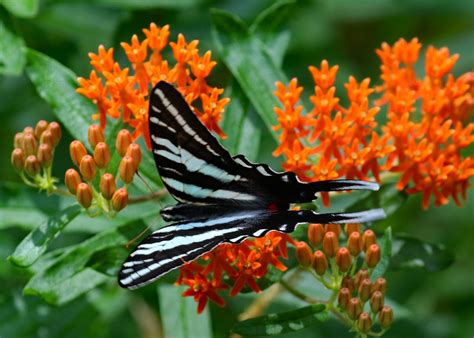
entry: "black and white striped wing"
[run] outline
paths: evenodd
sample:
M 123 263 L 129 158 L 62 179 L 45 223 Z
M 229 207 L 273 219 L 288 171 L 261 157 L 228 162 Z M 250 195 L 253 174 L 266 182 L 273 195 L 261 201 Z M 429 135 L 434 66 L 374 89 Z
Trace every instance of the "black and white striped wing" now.
M 123 265 L 119 275 L 119 284 L 125 288 L 134 289 L 149 284 L 161 276 L 193 260 L 210 251 L 222 243 L 239 243 L 249 237 L 261 237 L 272 231 L 278 231 L 288 233 L 293 232 L 297 225 L 303 223 L 354 223 L 371 221 L 383 217 L 384 213 L 380 208 L 367 211 L 352 213 L 340 213 L 318 214 L 310 210 L 270 212 L 256 210 L 216 216 L 211 218 L 177 223 L 161 228 L 142 241 L 130 255 Z

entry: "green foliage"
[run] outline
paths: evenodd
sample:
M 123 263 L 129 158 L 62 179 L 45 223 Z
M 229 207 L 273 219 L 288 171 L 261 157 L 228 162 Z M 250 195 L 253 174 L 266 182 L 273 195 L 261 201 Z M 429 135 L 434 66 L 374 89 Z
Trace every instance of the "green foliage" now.
M 23 18 L 31 18 L 37 15 L 39 6 L 39 0 L 1 0 L 0 3 L 2 5 L 10 12 L 14 15 Z

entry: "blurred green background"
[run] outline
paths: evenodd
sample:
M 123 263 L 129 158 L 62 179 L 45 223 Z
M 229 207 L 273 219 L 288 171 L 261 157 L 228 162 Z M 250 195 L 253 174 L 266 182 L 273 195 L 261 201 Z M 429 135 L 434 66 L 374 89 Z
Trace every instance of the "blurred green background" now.
M 455 76 L 474 69 L 474 1 L 422 0 L 409 1 L 381 0 L 341 0 L 311 1 L 298 1 L 283 29 L 287 29 L 290 39 L 282 67 L 288 78 L 297 77 L 309 93 L 312 88 L 308 65 L 318 65 L 323 58 L 340 65 L 338 89 L 350 74 L 358 78 L 371 77 L 374 84 L 379 82 L 379 61 L 374 52 L 382 42 L 394 43 L 400 36 L 409 39 L 417 36 L 424 47 L 432 44 L 438 47 L 447 46 L 451 53 L 459 53 L 461 57 L 454 71 Z M 54 58 L 81 76 L 87 76 L 90 70 L 87 53 L 96 51 L 100 44 L 120 50 L 119 42 L 128 41 L 135 32 L 142 36 L 141 29 L 154 22 L 158 25 L 171 24 L 171 40 L 182 32 L 188 40 L 198 38 L 200 51 L 213 50 L 222 71 L 210 82 L 225 88 L 232 76 L 221 63 L 211 37 L 211 23 L 210 8 L 218 8 L 232 13 L 249 22 L 274 1 L 139 0 L 135 1 L 115 0 L 41 0 L 37 12 L 32 8 L 23 12 L 15 7 L 15 1 L 3 1 L 5 7 L 0 6 L 0 21 L 14 27 L 23 37 L 27 46 Z M 395 232 L 405 232 L 430 242 L 445 245 L 455 256 L 455 262 L 443 271 L 433 272 L 417 269 L 389 272 L 386 276 L 389 282 L 389 296 L 411 312 L 405 318 L 396 322 L 385 337 L 470 337 L 474 335 L 474 244 L 474 195 L 472 189 L 462 209 L 451 203 L 446 206 L 422 211 L 419 197 L 410 197 L 402 208 L 383 222 L 392 226 Z M 36 297 L 22 296 L 22 288 L 28 279 L 28 274 L 10 265 L 5 259 L 26 234 L 26 229 L 15 227 L 15 221 L 0 222 L 0 337 L 153 337 L 160 329 L 155 318 L 167 318 L 174 315 L 159 310 L 157 294 L 153 288 L 131 294 L 111 285 L 104 291 L 94 291 L 62 307 L 52 307 Z M 0 117 L 2 122 L 0 137 L 0 174 L 2 186 L 20 180 L 9 164 L 13 134 L 40 119 L 53 120 L 50 108 L 38 95 L 27 77 L 23 75 L 0 75 Z M 225 312 L 211 304 L 211 322 L 214 337 L 226 337 L 237 317 L 254 296 L 244 296 L 229 300 Z M 351 337 L 347 330 L 334 320 L 290 337 Z M 59 178 L 70 165 L 67 152 L 70 136 L 65 135 L 53 170 Z M 268 310 L 281 311 L 296 307 L 287 297 L 282 297 Z M 81 239 L 87 235 L 74 233 L 62 236 L 56 245 L 60 247 Z M 11 203 L 11 196 L 0 196 L 0 206 Z M 271 140 L 263 150 L 267 156 L 275 147 Z M 8 41 L 0 41 L 0 49 Z

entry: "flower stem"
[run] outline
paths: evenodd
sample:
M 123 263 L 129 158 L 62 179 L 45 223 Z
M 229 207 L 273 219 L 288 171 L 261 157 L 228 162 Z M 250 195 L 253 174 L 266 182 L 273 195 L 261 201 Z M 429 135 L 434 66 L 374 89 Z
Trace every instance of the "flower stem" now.
M 283 279 L 282 278 L 279 282 L 286 290 L 294 296 L 308 303 L 313 304 L 323 303 L 323 302 L 309 296 L 305 294 L 294 288 Z

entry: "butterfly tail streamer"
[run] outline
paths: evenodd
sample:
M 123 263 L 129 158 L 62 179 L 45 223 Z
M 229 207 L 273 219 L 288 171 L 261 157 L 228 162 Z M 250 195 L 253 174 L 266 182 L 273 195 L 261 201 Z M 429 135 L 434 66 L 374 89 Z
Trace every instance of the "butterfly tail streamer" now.
M 362 223 L 371 222 L 383 219 L 387 216 L 382 208 L 373 209 L 357 212 L 343 213 L 322 213 L 320 214 L 310 210 L 303 210 L 299 211 L 302 220 L 309 223 L 319 223 L 324 224 L 333 223 L 337 224 L 342 223 Z
M 326 192 L 335 191 L 358 190 L 363 190 L 378 191 L 380 187 L 378 183 L 369 181 L 355 180 L 340 179 L 338 180 L 331 180 L 319 181 L 308 183 L 308 189 L 314 192 Z

